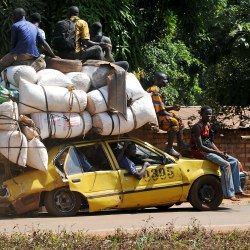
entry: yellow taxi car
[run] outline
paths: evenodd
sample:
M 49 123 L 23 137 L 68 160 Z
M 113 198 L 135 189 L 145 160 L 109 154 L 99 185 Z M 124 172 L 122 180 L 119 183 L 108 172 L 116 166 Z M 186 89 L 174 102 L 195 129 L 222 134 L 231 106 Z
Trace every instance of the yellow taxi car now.
M 129 137 L 122 137 L 84 141 L 78 142 L 72 141 L 66 144 L 54 146 L 49 149 L 49 159 L 48 174 L 35 169 L 29 169 L 4 182 L 0 189 L 0 213 L 9 214 L 22 214 L 31 211 L 39 210 L 40 206 L 45 206 L 49 214 L 56 216 L 72 216 L 82 209 L 92 212 L 108 209 L 119 209 L 156 207 L 160 209 L 166 209 L 175 204 L 180 204 L 187 201 L 191 203 L 194 208 L 200 210 L 215 210 L 221 204 L 223 197 L 220 181 L 220 174 L 219 167 L 207 161 L 184 158 L 177 160 L 155 147 L 138 139 Z M 134 142 L 136 149 L 136 156 L 133 160 L 139 172 L 145 159 L 150 159 L 150 165 L 146 169 L 143 179 L 137 179 L 124 169 L 120 169 L 116 157 L 126 141 Z

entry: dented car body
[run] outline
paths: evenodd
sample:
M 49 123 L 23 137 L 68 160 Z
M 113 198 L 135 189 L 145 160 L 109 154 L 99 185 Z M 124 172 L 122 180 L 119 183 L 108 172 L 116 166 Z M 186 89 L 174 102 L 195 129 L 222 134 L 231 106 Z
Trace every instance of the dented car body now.
M 105 139 L 65 143 L 61 145 L 53 146 L 49 151 L 49 160 L 48 173 L 30 169 L 4 182 L 0 191 L 0 212 L 4 214 L 22 214 L 31 211 L 37 211 L 43 205 L 52 216 L 72 216 L 82 209 L 92 212 L 108 209 L 119 209 L 157 207 L 163 209 L 168 208 L 175 204 L 180 204 L 187 201 L 191 203 L 194 208 L 201 210 L 210 210 L 217 209 L 222 202 L 223 196 L 220 184 L 220 174 L 219 167 L 207 161 L 184 158 L 176 160 L 159 149 L 136 138 L 124 137 Z M 139 172 L 145 159 L 150 159 L 150 165 L 142 179 L 138 180 L 124 169 L 120 169 L 116 157 L 126 140 L 132 142 L 136 145 L 136 156 L 133 160 Z

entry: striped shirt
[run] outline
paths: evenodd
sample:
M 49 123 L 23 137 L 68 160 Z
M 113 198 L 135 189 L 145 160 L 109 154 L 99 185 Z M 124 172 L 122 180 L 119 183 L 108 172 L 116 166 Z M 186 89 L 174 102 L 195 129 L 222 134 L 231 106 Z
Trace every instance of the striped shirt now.
M 163 101 L 163 100 L 162 96 L 160 92 L 160 88 L 158 86 L 154 85 L 147 89 L 147 92 L 150 93 L 155 110 L 156 113 L 158 113 L 158 112 L 166 109 L 166 107 Z

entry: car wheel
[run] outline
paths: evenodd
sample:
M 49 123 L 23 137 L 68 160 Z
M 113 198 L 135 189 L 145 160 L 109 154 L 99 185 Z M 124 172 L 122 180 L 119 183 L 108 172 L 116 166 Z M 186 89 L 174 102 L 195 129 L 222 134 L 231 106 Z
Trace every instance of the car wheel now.
M 69 191 L 67 188 L 60 188 L 47 193 L 46 192 L 44 203 L 47 210 L 49 214 L 56 216 L 73 216 L 79 211 L 81 204 L 81 197 L 79 193 Z
M 223 194 L 220 181 L 215 177 L 213 176 L 202 176 L 194 182 L 189 194 L 189 201 L 193 207 L 197 209 L 202 211 L 213 210 L 217 209 L 221 203 L 223 199 Z
M 167 205 L 157 206 L 156 208 L 160 210 L 160 211 L 164 211 L 167 210 L 175 204 L 171 204 Z

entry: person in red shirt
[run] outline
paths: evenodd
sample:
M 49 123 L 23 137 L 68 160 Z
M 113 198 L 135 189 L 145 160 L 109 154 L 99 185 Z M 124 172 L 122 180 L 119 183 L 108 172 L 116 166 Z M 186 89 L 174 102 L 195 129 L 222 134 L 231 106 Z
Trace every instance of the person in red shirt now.
M 212 115 L 212 108 L 208 106 L 203 106 L 200 111 L 201 118 L 199 122 L 194 125 L 191 130 L 191 138 L 190 142 L 193 146 L 191 147 L 191 151 L 194 157 L 200 159 L 205 159 L 216 164 L 220 166 L 221 174 L 221 183 L 224 197 L 233 201 L 239 201 L 239 198 L 250 197 L 250 194 L 244 193 L 241 187 L 239 174 L 240 170 L 240 166 L 239 161 L 235 158 L 222 151 L 215 145 L 212 134 L 210 122 Z

